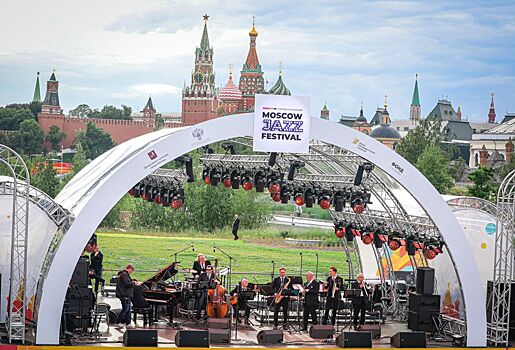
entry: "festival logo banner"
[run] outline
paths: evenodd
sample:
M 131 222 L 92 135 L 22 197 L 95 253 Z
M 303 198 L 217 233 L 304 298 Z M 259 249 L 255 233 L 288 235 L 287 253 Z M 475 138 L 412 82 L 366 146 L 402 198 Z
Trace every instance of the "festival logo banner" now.
M 273 95 L 258 95 L 255 96 L 255 104 L 253 138 L 253 150 L 256 151 L 268 152 L 301 153 L 305 154 L 309 153 L 310 128 L 310 97 Z

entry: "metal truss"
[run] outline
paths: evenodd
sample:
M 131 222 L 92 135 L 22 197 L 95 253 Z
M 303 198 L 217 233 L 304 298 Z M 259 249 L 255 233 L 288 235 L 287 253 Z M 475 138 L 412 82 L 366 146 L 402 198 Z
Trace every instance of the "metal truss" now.
M 473 197 L 458 197 L 447 200 L 447 204 L 452 207 L 454 211 L 463 210 L 473 209 L 477 209 L 485 212 L 495 217 L 497 216 L 498 207 L 493 203 L 487 200 L 481 198 Z
M 11 176 L 13 180 L 12 191 L 13 201 L 11 243 L 10 279 L 9 290 L 9 305 L 7 322 L 6 326 L 8 334 L 8 339 L 10 343 L 17 342 L 25 343 L 25 324 L 26 318 L 25 311 L 27 306 L 26 301 L 27 250 L 28 239 L 29 205 L 30 198 L 28 189 L 30 185 L 30 175 L 27 167 L 23 160 L 15 151 L 4 145 L 0 145 L 0 161 Z
M 164 169 L 160 168 L 155 170 L 149 175 L 144 178 L 141 182 L 155 186 L 166 187 L 180 187 L 188 178 L 182 169 Z
M 493 285 L 491 304 L 492 311 L 491 318 L 491 322 L 488 328 L 488 339 L 495 346 L 508 346 L 509 341 L 510 321 L 511 286 L 513 278 L 513 272 L 514 254 L 513 250 L 515 226 L 515 171 L 512 171 L 502 182 L 498 191 L 497 200 L 497 219 L 495 243 L 494 268 Z

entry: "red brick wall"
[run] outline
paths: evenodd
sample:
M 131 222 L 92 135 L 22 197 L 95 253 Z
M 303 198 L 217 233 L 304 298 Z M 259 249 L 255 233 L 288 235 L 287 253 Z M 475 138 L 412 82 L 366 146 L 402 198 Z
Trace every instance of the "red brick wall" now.
M 73 144 L 76 137 L 79 132 L 86 129 L 88 122 L 92 122 L 98 127 L 109 133 L 116 144 L 120 144 L 128 140 L 154 131 L 154 127 L 148 126 L 142 121 L 118 120 L 87 118 L 77 118 L 67 117 L 61 114 L 57 115 L 40 114 L 38 117 L 39 123 L 47 136 L 50 125 L 56 125 L 67 135 L 63 143 L 63 147 L 68 148 Z M 188 124 L 171 123 L 164 126 L 169 127 L 177 127 L 188 126 Z

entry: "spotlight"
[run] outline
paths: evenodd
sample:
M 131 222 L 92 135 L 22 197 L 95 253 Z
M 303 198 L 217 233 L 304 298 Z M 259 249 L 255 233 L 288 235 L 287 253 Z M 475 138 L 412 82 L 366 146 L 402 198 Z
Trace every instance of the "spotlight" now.
M 202 177 L 205 184 L 210 184 L 210 170 L 208 168 L 204 168 L 203 170 Z
M 360 186 L 362 181 L 364 169 L 363 165 L 359 165 L 355 176 L 354 183 L 355 186 Z
M 206 154 L 213 154 L 214 152 L 214 151 L 210 146 L 206 145 L 207 146 L 202 146 L 202 148 Z
M 346 241 L 348 242 L 352 242 L 354 239 L 355 235 L 352 228 L 352 224 L 349 224 L 344 228 L 346 237 Z
M 335 224 L 335 235 L 339 238 L 341 239 L 342 238 L 345 236 L 346 232 L 345 228 L 342 223 L 339 223 Z
M 278 193 L 273 193 L 272 192 L 271 197 L 274 202 L 280 202 L 281 200 L 281 195 Z
M 415 256 L 416 254 L 417 248 L 416 248 L 414 240 L 412 236 L 411 236 L 407 238 L 405 242 L 407 251 L 409 256 Z
M 432 247 L 430 247 L 423 250 L 423 254 L 426 259 L 431 260 L 435 258 L 438 254 Z
M 256 188 L 256 192 L 264 192 L 265 182 L 265 176 L 263 172 L 264 171 L 257 171 L 254 177 L 254 181 Z
M 175 159 L 175 160 L 178 164 L 183 165 L 184 165 L 186 170 L 186 174 L 188 177 L 187 182 L 195 182 L 194 172 L 193 169 L 192 158 L 188 156 L 181 156 Z
M 281 187 L 280 183 L 276 180 L 274 180 L 274 181 L 270 183 L 268 189 L 271 194 L 279 193 L 281 189 Z
M 351 206 L 353 210 L 356 214 L 362 214 L 365 210 L 365 206 L 366 206 L 364 202 L 361 198 L 357 197 L 355 197 L 351 202 Z
M 178 209 L 182 207 L 183 205 L 183 200 L 179 198 L 172 200 L 171 205 L 172 208 L 174 209 Z
M 373 240 L 372 235 L 368 234 L 364 235 L 363 234 L 361 238 L 362 242 L 366 245 L 370 245 L 371 244 Z
M 212 186 L 216 186 L 220 183 L 221 177 L 221 173 L 220 171 L 216 169 L 212 169 L 210 173 L 210 183 Z
M 307 189 L 304 194 L 306 208 L 312 208 L 314 203 L 314 197 L 313 190 L 311 189 Z
M 165 207 L 170 205 L 170 202 L 173 196 L 173 192 L 170 190 L 163 190 L 161 193 L 161 205 Z
M 382 230 L 378 229 L 373 234 L 373 238 L 374 244 L 376 248 L 382 248 L 384 243 L 388 240 L 388 237 L 382 233 Z
M 248 191 L 253 189 L 254 187 L 254 185 L 251 180 L 250 175 L 246 174 L 243 176 L 242 177 L 242 186 L 244 190 Z
M 240 183 L 241 178 L 239 172 L 236 170 L 235 170 L 231 173 L 231 177 L 232 189 L 239 189 Z
M 302 193 L 296 193 L 294 198 L 295 204 L 299 206 L 303 206 L 305 203 L 305 199 Z
M 236 153 L 235 145 L 231 143 L 225 142 L 221 144 L 221 146 L 225 151 L 230 153 L 231 155 L 235 155 Z
M 391 250 L 394 251 L 398 250 L 401 246 L 401 244 L 400 240 L 392 238 L 392 239 L 389 240 L 388 245 Z
M 295 170 L 305 166 L 305 163 L 300 161 L 295 161 L 291 163 L 290 166 L 287 179 L 292 182 L 295 174 Z
M 331 205 L 331 199 L 329 195 L 320 195 L 318 199 L 318 203 L 321 208 L 325 210 L 329 209 Z
M 342 212 L 345 204 L 345 200 L 340 191 L 338 191 L 333 197 L 333 202 L 334 208 L 336 212 Z
M 268 165 L 271 167 L 273 167 L 274 166 L 276 162 L 277 154 L 276 152 L 272 152 L 271 154 L 270 152 L 270 156 L 268 161 Z
M 290 190 L 288 186 L 287 185 L 283 185 L 281 188 L 280 193 L 281 203 L 283 204 L 287 204 L 289 201 L 291 195 L 290 194 Z
M 159 205 L 162 204 L 163 198 L 162 193 L 164 192 L 161 190 L 157 189 L 157 193 L 154 196 L 154 200 L 153 198 L 154 203 Z
M 223 179 L 223 183 L 224 187 L 230 189 L 228 188 L 232 188 L 232 184 L 233 186 L 231 179 L 229 175 L 224 175 Z

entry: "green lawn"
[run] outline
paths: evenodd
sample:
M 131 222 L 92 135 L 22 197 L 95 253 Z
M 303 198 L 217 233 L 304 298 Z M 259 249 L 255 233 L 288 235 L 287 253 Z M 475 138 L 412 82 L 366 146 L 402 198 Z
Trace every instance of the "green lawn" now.
M 272 267 L 271 260 L 275 261 L 276 268 L 282 265 L 286 266 L 292 274 L 298 274 L 300 263 L 300 253 L 303 252 L 303 271 L 311 270 L 315 272 L 316 260 L 316 253 L 319 253 L 319 277 L 325 275 L 329 267 L 333 265 L 337 267 L 341 275 L 345 274 L 347 270 L 344 251 L 338 250 L 331 251 L 276 247 L 243 240 L 236 241 L 217 237 L 201 237 L 161 236 L 157 235 L 98 232 L 99 244 L 104 255 L 104 269 L 121 270 L 127 263 L 131 263 L 137 268 L 133 276 L 141 281 L 153 273 L 147 272 L 138 272 L 138 270 L 157 270 L 174 261 L 173 253 L 193 243 L 195 247 L 195 253 L 190 249 L 180 254 L 178 259 L 181 263 L 181 268 L 191 268 L 194 260 L 199 252 L 212 256 L 216 256 L 219 260 L 219 265 L 228 266 L 230 260 L 218 251 L 213 253 L 213 246 L 218 247 L 234 257 L 233 272 L 249 272 L 247 277 L 251 277 L 253 273 L 271 273 Z M 269 281 L 269 277 L 255 275 L 260 282 Z M 115 273 L 114 271 L 105 271 L 105 277 Z M 214 257 L 208 257 L 213 263 Z

